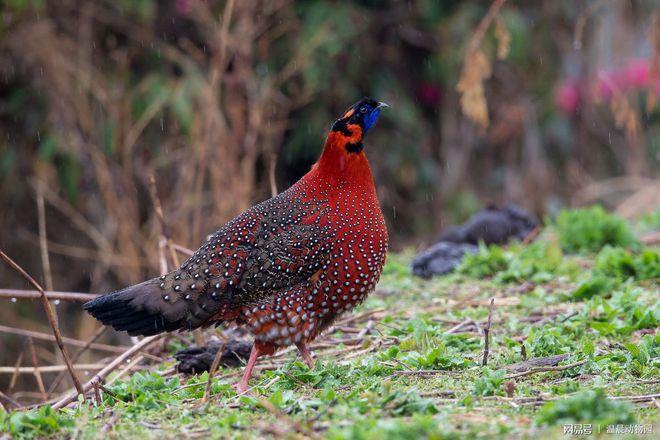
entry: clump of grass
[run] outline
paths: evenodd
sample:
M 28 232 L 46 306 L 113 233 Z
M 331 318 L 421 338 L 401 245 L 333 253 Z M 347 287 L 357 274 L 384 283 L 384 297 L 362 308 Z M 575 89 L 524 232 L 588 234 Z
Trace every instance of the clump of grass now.
M 526 280 L 534 282 L 546 282 L 553 278 L 563 262 L 563 253 L 557 242 L 551 241 L 539 241 L 527 246 L 514 245 L 508 251 L 497 245 L 481 246 L 478 253 L 466 255 L 457 269 L 458 272 L 474 278 L 494 277 L 495 281 L 502 283 L 512 283 Z
M 600 251 L 595 260 L 595 270 L 608 277 L 623 281 L 632 278 L 636 280 L 642 280 L 656 278 L 660 278 L 660 251 L 652 249 L 646 249 L 641 254 L 635 255 L 625 249 L 607 246 Z
M 636 258 L 637 279 L 641 280 L 650 279 L 656 279 L 660 278 L 660 250 L 656 249 L 646 249 Z
M 562 250 L 556 241 L 539 241 L 523 248 L 509 260 L 508 267 L 497 276 L 498 281 L 507 283 L 525 280 L 536 282 L 547 282 L 552 278 L 562 262 L 563 256 Z
M 568 398 L 546 403 L 540 410 L 536 419 L 537 423 L 541 425 L 552 425 L 574 423 L 589 423 L 593 425 L 622 424 L 629 424 L 635 421 L 631 408 L 627 403 L 609 400 L 602 389 L 598 389 L 580 392 Z
M 583 252 L 597 252 L 606 245 L 634 248 L 638 246 L 638 242 L 633 235 L 627 222 L 623 219 L 607 212 L 600 205 L 587 208 L 561 211 L 556 218 L 555 226 L 557 231 L 562 249 L 566 252 L 572 253 Z
M 643 215 L 639 220 L 639 224 L 643 230 L 660 230 L 660 209 L 653 212 Z
M 508 268 L 510 257 L 504 249 L 496 245 L 486 246 L 480 243 L 479 250 L 476 254 L 467 254 L 457 268 L 457 272 L 475 278 L 484 278 L 495 274 Z
M 485 366 L 482 371 L 482 375 L 474 380 L 473 390 L 473 394 L 477 396 L 484 396 L 503 395 L 502 384 L 505 378 L 505 370 L 492 370 Z
M 593 298 L 588 304 L 587 310 L 593 318 L 589 323 L 590 327 L 603 335 L 625 335 L 637 330 L 648 328 L 654 328 L 660 326 L 660 304 L 656 301 L 650 305 L 643 297 L 644 291 L 638 288 L 629 287 L 621 291 L 616 291 L 609 300 L 598 297 Z
M 562 354 L 570 352 L 572 348 L 570 340 L 556 327 L 545 326 L 541 328 L 531 328 L 529 336 L 527 340 L 526 345 L 534 357 L 542 357 Z
M 571 299 L 576 300 L 582 300 L 589 299 L 596 296 L 605 296 L 611 292 L 614 287 L 614 284 L 612 280 L 602 275 L 593 275 L 580 283 L 570 294 Z
M 55 411 L 49 406 L 43 406 L 36 410 L 23 411 L 11 413 L 6 413 L 0 409 L 0 432 L 11 434 L 15 438 L 48 438 L 73 428 L 74 424 L 74 420 L 63 412 L 59 411 Z
M 636 261 L 630 252 L 620 247 L 612 247 L 607 245 L 597 254 L 595 261 L 594 270 L 607 277 L 614 278 L 621 281 L 624 281 L 629 278 L 636 278 L 637 272 Z
M 572 299 L 577 300 L 588 299 L 597 296 L 606 296 L 625 281 L 630 280 L 644 280 L 660 278 L 660 251 L 653 249 L 647 249 L 636 255 L 625 249 L 618 247 L 612 247 L 607 245 L 596 256 L 594 266 L 589 278 L 581 282 L 571 294 Z

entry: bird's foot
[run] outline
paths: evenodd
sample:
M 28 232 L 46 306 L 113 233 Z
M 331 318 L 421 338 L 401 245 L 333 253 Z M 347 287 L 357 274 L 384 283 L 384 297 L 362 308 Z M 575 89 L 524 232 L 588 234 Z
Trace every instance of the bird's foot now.
M 311 370 L 315 369 L 314 368 L 314 362 L 311 355 L 306 346 L 304 343 L 297 343 L 296 345 L 299 351 L 301 356 L 306 364 L 309 368 Z
M 232 385 L 232 387 L 236 392 L 239 396 L 240 395 L 246 394 L 248 388 L 248 384 L 246 381 L 242 380 Z

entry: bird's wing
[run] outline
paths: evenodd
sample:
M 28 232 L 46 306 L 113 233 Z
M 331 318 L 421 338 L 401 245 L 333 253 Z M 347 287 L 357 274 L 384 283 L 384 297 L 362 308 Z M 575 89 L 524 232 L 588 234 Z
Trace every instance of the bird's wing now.
M 332 233 L 323 222 L 326 215 L 322 202 L 307 202 L 295 199 L 285 192 L 246 211 L 222 227 L 177 270 L 163 276 L 112 294 L 115 299 L 99 299 L 97 304 L 91 303 L 85 306 L 93 315 L 119 330 L 126 330 L 134 334 L 150 334 L 177 328 L 193 328 L 213 322 L 241 318 L 238 314 L 242 307 L 269 301 L 277 291 L 290 287 L 310 278 L 319 271 L 331 252 Z

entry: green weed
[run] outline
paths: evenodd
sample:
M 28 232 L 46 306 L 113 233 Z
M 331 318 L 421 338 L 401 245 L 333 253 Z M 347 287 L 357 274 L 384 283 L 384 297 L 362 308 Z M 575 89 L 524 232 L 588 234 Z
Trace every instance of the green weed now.
M 592 206 L 594 207 L 571 210 L 563 210 L 556 216 L 555 227 L 559 236 L 560 243 L 563 250 L 570 253 L 583 252 L 596 252 L 606 245 L 635 248 L 639 245 L 625 220 L 613 214 L 608 213 L 601 206 Z
M 50 437 L 56 434 L 72 429 L 74 425 L 74 420 L 67 413 L 60 411 L 55 411 L 49 406 L 43 406 L 37 410 L 19 411 L 12 413 L 6 413 L 0 409 L 0 433 L 5 432 L 10 434 L 16 438 L 26 438 L 24 439 Z
M 502 386 L 505 376 L 505 370 L 492 370 L 487 367 L 483 367 L 481 376 L 474 380 L 473 390 L 473 394 L 477 396 L 482 396 L 505 395 Z
M 605 425 L 612 424 L 629 424 L 635 421 L 629 405 L 623 402 L 609 400 L 602 389 L 595 389 L 580 392 L 568 398 L 546 403 L 540 410 L 536 420 L 539 425 L 557 425 L 573 423 L 585 423 Z
M 480 244 L 478 253 L 474 254 L 466 254 L 461 263 L 456 270 L 459 273 L 467 275 L 474 278 L 483 278 L 494 275 L 499 272 L 507 269 L 511 257 L 504 249 L 496 245 L 487 246 Z

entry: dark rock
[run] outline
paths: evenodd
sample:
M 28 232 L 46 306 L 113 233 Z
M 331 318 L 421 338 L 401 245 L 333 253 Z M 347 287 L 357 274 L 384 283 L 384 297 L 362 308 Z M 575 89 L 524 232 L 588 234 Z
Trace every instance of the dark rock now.
M 173 357 L 178 361 L 177 370 L 182 373 L 187 374 L 199 374 L 210 369 L 216 354 L 222 344 L 219 342 L 210 342 L 206 347 L 193 347 L 179 351 Z M 237 367 L 242 365 L 248 359 L 253 345 L 251 341 L 237 340 L 229 340 L 225 346 L 220 361 L 219 366 L 232 367 Z
M 463 225 L 449 228 L 440 235 L 439 241 L 458 243 L 466 243 L 476 245 L 481 241 L 487 244 L 503 244 L 514 238 L 522 240 L 539 225 L 538 219 L 520 207 L 514 204 L 508 204 L 501 208 L 490 206 L 474 214 Z
M 453 271 L 461 262 L 466 253 L 476 253 L 480 242 L 487 244 L 504 244 L 512 238 L 522 240 L 530 234 L 539 224 L 538 219 L 517 205 L 509 204 L 501 208 L 490 206 L 478 212 L 468 219 L 463 225 L 451 227 L 444 231 L 439 238 L 439 242 L 417 255 L 412 262 L 412 270 L 415 275 L 425 278 L 429 278 L 434 275 L 441 275 Z
M 466 253 L 474 253 L 478 252 L 478 246 L 470 244 L 465 244 L 446 242 L 439 242 L 416 256 L 412 262 L 413 273 L 417 276 L 424 278 L 429 278 L 435 275 L 440 275 L 448 273 L 454 270 L 460 263 Z

